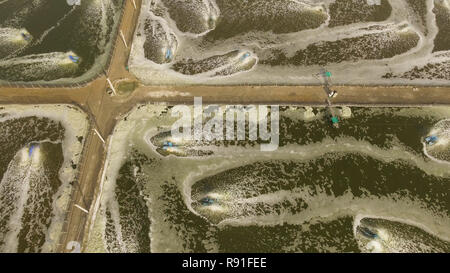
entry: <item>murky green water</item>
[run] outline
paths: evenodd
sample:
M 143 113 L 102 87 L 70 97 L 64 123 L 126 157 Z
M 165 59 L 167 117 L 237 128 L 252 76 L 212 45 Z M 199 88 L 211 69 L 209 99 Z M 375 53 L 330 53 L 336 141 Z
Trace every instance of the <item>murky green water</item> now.
M 86 117 L 81 111 L 74 107 L 48 106 L 1 106 L 0 110 L 0 235 L 0 252 L 55 252 L 67 208 L 67 203 L 78 168 L 79 159 L 87 127 Z M 61 117 L 62 110 L 71 121 L 67 124 L 67 119 Z
M 66 1 L 52 0 L 21 0 L 17 1 L 9 0 L 0 3 L 0 80 L 25 82 L 34 81 L 51 81 L 63 78 L 85 78 L 101 71 L 105 65 L 114 31 L 117 26 L 122 4 L 122 0 L 89 0 L 81 1 L 81 5 L 68 5 Z
M 368 252 L 450 252 L 449 183 L 448 128 L 441 123 L 449 117 L 449 108 L 352 108 L 352 117 L 341 115 L 340 129 L 332 128 L 325 108 L 314 108 L 315 117 L 305 118 L 305 109 L 294 107 L 283 107 L 280 114 L 280 148 L 273 152 L 260 152 L 258 144 L 247 142 L 220 144 L 198 144 L 196 149 L 212 151 L 210 155 L 199 155 L 162 152 L 152 145 L 161 145 L 159 137 L 152 137 L 165 131 L 174 120 L 163 106 L 149 105 L 135 110 L 117 127 L 112 145 L 101 203 L 86 251 L 139 252 Z M 440 143 L 432 148 L 444 151 L 445 156 L 433 159 L 428 153 L 429 147 L 424 146 L 423 138 L 429 134 L 443 131 Z
M 309 1 L 274 0 L 206 0 L 192 0 L 180 2 L 175 0 L 144 0 L 129 62 L 130 71 L 146 84 L 278 84 L 292 85 L 305 84 L 321 84 L 316 76 L 321 66 L 325 66 L 332 74 L 333 82 L 341 84 L 383 84 L 449 85 L 449 62 L 448 23 L 450 19 L 450 3 L 446 0 L 382 0 L 379 5 L 363 0 Z
M 45 241 L 45 233 L 49 226 L 51 217 L 53 196 L 61 184 L 57 173 L 63 162 L 61 144 L 52 144 L 61 141 L 64 131 L 60 124 L 54 123 L 47 119 L 41 119 L 30 117 L 17 120 L 9 120 L 1 123 L 2 138 L 0 142 L 1 156 L 0 172 L 2 176 L 0 209 L 2 217 L 0 227 L 1 231 L 0 247 L 6 247 L 8 233 L 13 232 L 13 228 L 21 230 L 17 236 L 18 242 L 17 252 L 38 252 Z M 19 226 L 12 226 L 11 222 L 20 210 L 23 210 Z M 22 200 L 23 195 L 27 195 L 27 191 L 33 193 L 26 200 Z

